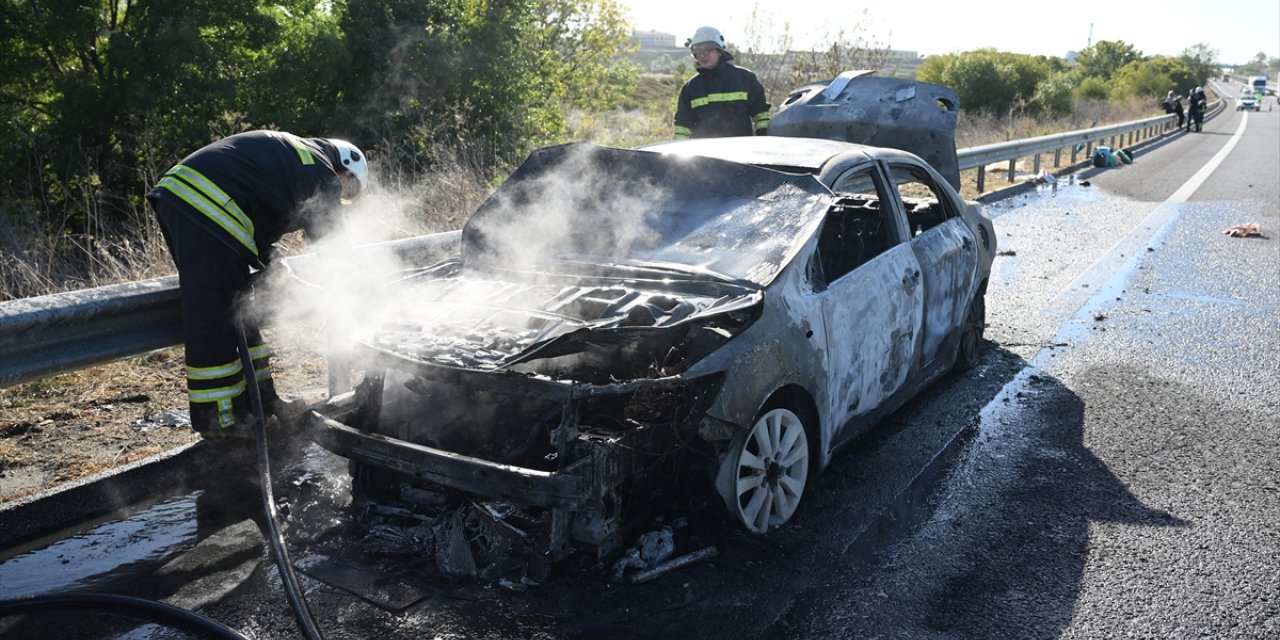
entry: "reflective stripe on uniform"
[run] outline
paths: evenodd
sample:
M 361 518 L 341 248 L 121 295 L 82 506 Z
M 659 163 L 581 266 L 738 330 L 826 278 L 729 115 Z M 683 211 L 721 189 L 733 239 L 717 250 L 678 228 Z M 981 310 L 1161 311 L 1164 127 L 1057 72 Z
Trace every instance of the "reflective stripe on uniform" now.
M 188 390 L 189 398 L 190 402 L 194 403 L 205 402 L 214 402 L 225 399 L 231 399 L 239 396 L 246 390 L 246 382 L 242 379 L 233 385 L 218 388 L 197 390 L 191 389 Z
M 692 136 L 692 130 L 688 127 L 676 125 L 674 129 L 674 138 L 679 139 L 688 138 Z
M 713 93 L 701 98 L 692 99 L 690 102 L 691 108 L 698 108 L 713 103 L 740 101 L 744 102 L 748 100 L 748 95 L 746 91 L 737 91 L 739 92 L 719 93 Z
M 767 128 L 771 120 L 771 116 L 769 112 L 765 111 L 757 114 L 753 117 L 754 127 L 757 131 Z
M 296 150 L 303 165 L 311 165 L 316 162 L 310 148 L 303 144 L 299 137 L 283 132 L 269 132 L 271 135 L 281 137 L 288 141 Z
M 183 165 L 177 165 L 160 180 L 156 187 L 166 189 L 209 218 L 244 246 L 257 256 L 258 251 L 253 238 L 254 226 L 252 221 L 229 196 L 213 183 L 197 171 Z
M 210 380 L 229 376 L 243 372 L 243 367 L 241 361 L 237 359 L 226 364 L 207 367 L 198 367 L 186 366 L 186 374 L 188 379 L 201 380 Z
M 255 376 L 256 380 L 261 381 L 270 379 L 272 376 L 270 364 L 266 361 L 272 354 L 269 348 L 264 344 L 249 347 L 249 351 L 250 357 L 254 364 Z

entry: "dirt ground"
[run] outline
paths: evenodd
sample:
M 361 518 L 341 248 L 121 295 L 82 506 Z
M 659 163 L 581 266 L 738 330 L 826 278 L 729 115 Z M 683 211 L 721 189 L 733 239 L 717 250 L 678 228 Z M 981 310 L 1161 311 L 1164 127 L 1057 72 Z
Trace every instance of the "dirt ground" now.
M 187 424 L 174 426 L 171 412 L 187 413 L 182 348 L 178 347 L 0 390 L 0 503 L 24 499 L 196 441 L 201 437 Z M 274 353 L 272 367 L 279 393 L 286 398 L 300 397 L 311 403 L 324 398 L 327 377 L 325 364 L 316 347 L 266 332 L 266 338 Z

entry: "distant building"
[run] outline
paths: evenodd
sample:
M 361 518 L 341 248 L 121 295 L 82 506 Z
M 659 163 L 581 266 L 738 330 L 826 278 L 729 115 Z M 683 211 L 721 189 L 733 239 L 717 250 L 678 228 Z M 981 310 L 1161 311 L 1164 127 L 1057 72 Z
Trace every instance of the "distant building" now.
M 647 30 L 643 31 L 633 31 L 633 38 L 639 42 L 641 49 L 667 49 L 676 47 L 676 36 L 671 34 L 654 30 Z

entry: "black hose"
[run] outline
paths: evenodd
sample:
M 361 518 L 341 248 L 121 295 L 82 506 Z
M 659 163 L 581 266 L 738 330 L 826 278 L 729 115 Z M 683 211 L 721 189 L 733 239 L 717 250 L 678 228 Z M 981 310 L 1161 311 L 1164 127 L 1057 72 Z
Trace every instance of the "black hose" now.
M 248 640 L 245 636 L 221 623 L 188 610 L 161 602 L 123 595 L 95 593 L 69 593 L 30 597 L 0 601 L 0 618 L 13 615 L 74 609 L 91 610 L 129 616 L 174 627 L 210 637 L 232 640 Z
M 260 481 L 268 533 L 267 537 L 290 604 L 301 631 L 308 640 L 322 640 L 323 636 L 314 621 L 291 563 L 277 520 L 277 511 L 273 495 L 262 398 L 248 344 L 243 319 L 237 316 L 236 327 L 240 356 L 255 420 L 255 432 Z

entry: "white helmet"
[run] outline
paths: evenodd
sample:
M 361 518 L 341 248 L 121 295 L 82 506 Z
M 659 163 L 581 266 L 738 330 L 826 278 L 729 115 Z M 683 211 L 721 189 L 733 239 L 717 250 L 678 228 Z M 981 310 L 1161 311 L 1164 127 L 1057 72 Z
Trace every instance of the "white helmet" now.
M 341 167 L 355 176 L 362 190 L 368 186 L 368 168 L 366 156 L 360 149 L 348 141 L 331 138 L 327 140 L 335 146 L 338 152 L 338 157 Z
M 686 41 L 685 46 L 691 48 L 697 44 L 706 43 L 713 43 L 722 51 L 727 53 L 725 39 L 719 30 L 713 27 L 708 26 L 704 26 L 697 29 L 694 35 Z

